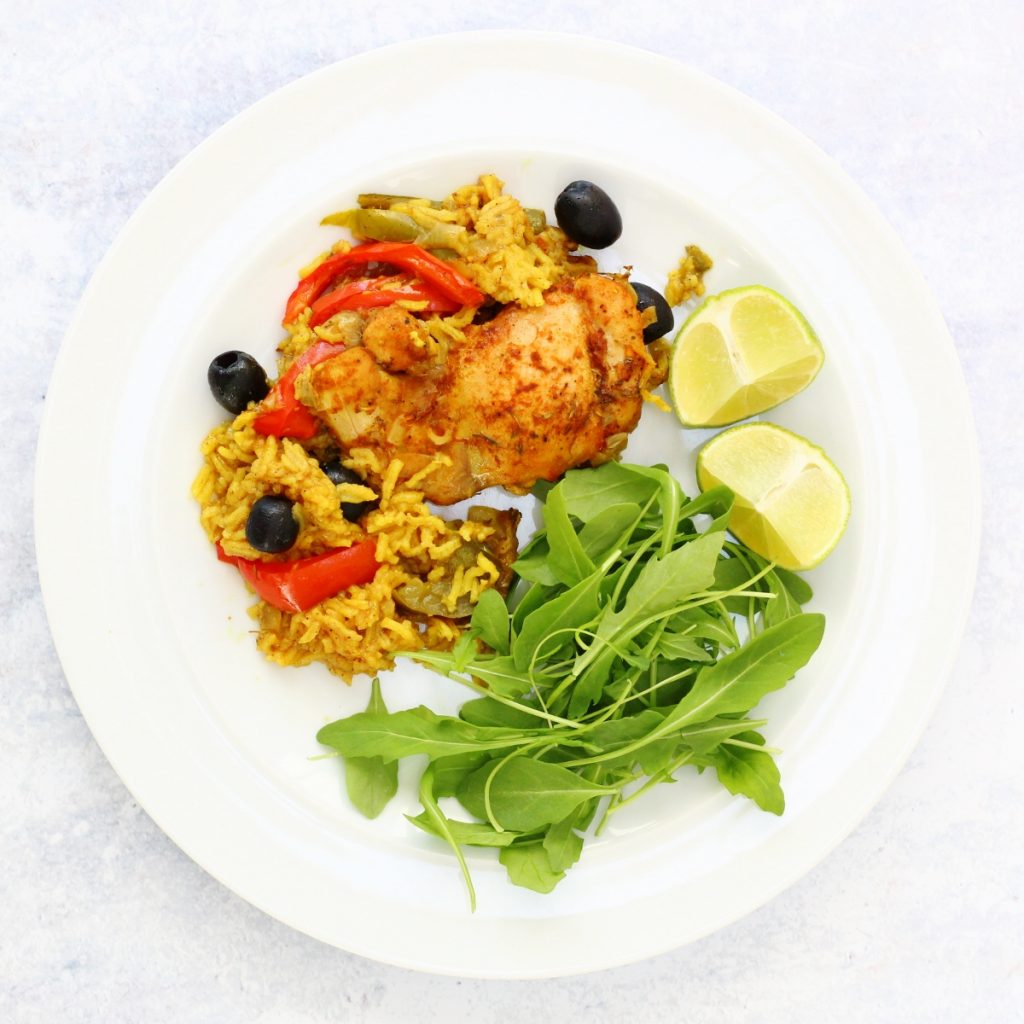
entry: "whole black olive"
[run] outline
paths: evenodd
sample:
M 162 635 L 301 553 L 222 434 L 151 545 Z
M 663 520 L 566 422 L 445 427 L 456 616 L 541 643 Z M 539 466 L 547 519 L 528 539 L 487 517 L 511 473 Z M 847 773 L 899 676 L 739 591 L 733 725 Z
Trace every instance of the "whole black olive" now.
M 559 227 L 573 240 L 589 248 L 600 249 L 608 247 L 620 237 L 622 230 L 621 215 L 611 198 L 597 184 L 584 180 L 577 180 L 565 187 L 555 201 L 555 214 Z
M 287 498 L 282 496 L 268 495 L 258 499 L 252 506 L 246 525 L 246 537 L 249 544 L 257 550 L 267 553 L 279 553 L 290 549 L 298 538 L 299 525 L 293 513 L 293 503 Z
M 207 376 L 210 389 L 217 402 L 228 411 L 236 415 L 243 411 L 250 402 L 258 402 L 268 394 L 269 385 L 265 371 L 252 356 L 244 352 L 232 350 L 221 354 L 214 358 L 210 364 Z
M 335 459 L 321 466 L 322 471 L 335 485 L 344 484 L 355 484 L 365 486 L 365 481 L 356 473 L 342 464 L 340 460 Z M 378 507 L 379 502 L 376 498 L 362 502 L 341 502 L 340 507 L 343 517 L 350 522 L 355 522 L 367 512 Z
M 647 309 L 653 307 L 656 313 L 656 318 L 654 322 L 644 327 L 643 334 L 644 343 L 648 344 L 671 333 L 674 327 L 674 318 L 671 308 L 666 300 L 658 291 L 647 285 L 635 282 L 630 282 L 637 296 L 637 308 L 642 313 Z

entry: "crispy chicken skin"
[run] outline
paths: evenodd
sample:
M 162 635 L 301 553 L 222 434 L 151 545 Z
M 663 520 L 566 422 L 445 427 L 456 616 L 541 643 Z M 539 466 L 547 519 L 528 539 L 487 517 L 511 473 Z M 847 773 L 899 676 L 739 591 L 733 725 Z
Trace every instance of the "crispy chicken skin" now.
M 523 493 L 539 479 L 555 479 L 569 468 L 608 456 L 609 441 L 635 428 L 654 363 L 643 345 L 641 320 L 632 291 L 624 280 L 589 274 L 560 282 L 546 294 L 544 306 L 526 309 L 509 305 L 489 323 L 464 328 L 465 342 L 452 347 L 446 359 L 435 363 L 417 333 L 416 319 L 395 306 L 369 314 L 362 345 L 314 367 L 297 382 L 298 397 L 323 417 L 343 448 L 372 448 L 383 466 L 395 457 L 403 462 L 403 480 L 443 454 L 452 463 L 431 473 L 421 485 L 429 501 L 448 505 L 495 484 Z

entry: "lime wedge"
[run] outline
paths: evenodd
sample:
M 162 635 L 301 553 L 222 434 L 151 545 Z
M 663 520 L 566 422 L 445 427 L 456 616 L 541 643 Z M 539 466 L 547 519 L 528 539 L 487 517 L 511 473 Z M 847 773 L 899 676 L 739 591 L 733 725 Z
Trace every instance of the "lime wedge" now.
M 843 476 L 822 450 L 802 437 L 773 424 L 761 422 L 737 426 L 714 437 L 699 451 L 696 474 L 702 491 L 723 483 L 736 494 L 729 530 L 753 551 L 789 570 L 805 570 L 819 564 L 835 547 L 846 527 L 850 512 L 850 493 Z
M 719 426 L 729 424 L 765 411 L 796 395 L 812 381 L 824 361 L 822 346 L 805 318 L 788 300 L 767 287 L 756 285 L 728 290 L 706 300 L 686 321 L 674 341 L 668 384 L 675 409 L 684 426 Z

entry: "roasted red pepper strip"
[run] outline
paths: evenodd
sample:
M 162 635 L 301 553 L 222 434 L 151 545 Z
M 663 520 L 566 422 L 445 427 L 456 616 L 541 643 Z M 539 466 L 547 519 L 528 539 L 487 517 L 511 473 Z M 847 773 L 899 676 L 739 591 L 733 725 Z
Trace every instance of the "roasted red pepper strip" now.
M 375 242 L 356 246 L 352 250 L 329 257 L 301 281 L 288 299 L 283 323 L 288 324 L 294 322 L 307 306 L 312 306 L 338 276 L 348 270 L 374 262 L 392 265 L 415 275 L 439 295 L 449 299 L 461 306 L 480 306 L 486 297 L 462 274 L 421 247 L 411 243 L 389 242 Z
M 390 305 L 400 300 L 426 302 L 426 310 L 432 312 L 453 313 L 460 308 L 460 304 L 439 294 L 426 285 L 415 283 L 405 276 L 367 278 L 347 283 L 323 295 L 312 304 L 309 327 L 317 327 L 341 310 L 364 309 Z
M 320 428 L 319 421 L 295 396 L 295 381 L 299 373 L 308 366 L 316 365 L 345 351 L 345 346 L 318 341 L 295 359 L 290 367 L 281 377 L 264 400 L 260 411 L 253 422 L 254 429 L 259 433 L 266 435 L 307 439 L 314 437 Z
M 287 612 L 303 612 L 350 587 L 370 582 L 380 566 L 375 557 L 376 542 L 370 538 L 349 547 L 333 549 L 322 554 L 285 562 L 263 562 L 228 555 L 217 545 L 218 558 L 237 567 L 241 574 L 260 598 L 277 609 Z

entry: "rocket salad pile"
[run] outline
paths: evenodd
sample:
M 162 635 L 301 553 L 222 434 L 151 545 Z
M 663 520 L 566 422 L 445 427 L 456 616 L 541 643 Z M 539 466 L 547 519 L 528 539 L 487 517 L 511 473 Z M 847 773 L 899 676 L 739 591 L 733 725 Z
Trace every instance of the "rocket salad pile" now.
M 462 847 L 494 847 L 513 884 L 549 893 L 581 855 L 585 832 L 599 832 L 614 813 L 688 765 L 701 772 L 711 768 L 726 789 L 777 815 L 785 807 L 779 772 L 754 710 L 764 695 L 781 687 L 807 662 L 823 638 L 824 616 L 801 611 L 812 591 L 801 578 L 764 559 L 725 533 L 735 496 L 726 486 L 715 487 L 690 500 L 666 469 L 610 462 L 597 468 L 570 471 L 543 496 L 544 528 L 535 534 L 513 567 L 520 578 L 506 601 L 494 589 L 483 592 L 468 629 L 451 651 L 414 651 L 406 655 L 476 692 L 455 717 L 439 716 L 424 706 L 389 713 L 375 681 L 368 710 L 324 726 L 316 738 L 345 758 L 348 793 L 363 814 L 378 815 L 397 790 L 397 762 L 404 757 L 427 756 L 419 787 L 421 812 L 408 820 L 453 848 L 475 907 L 475 895 Z M 462 807 L 457 818 L 443 810 L 438 800 L 453 797 Z

